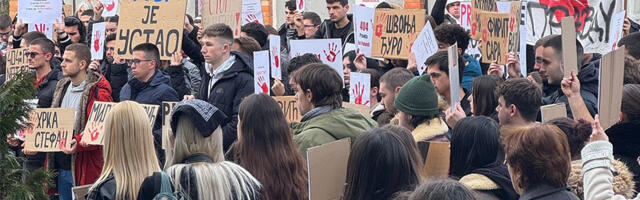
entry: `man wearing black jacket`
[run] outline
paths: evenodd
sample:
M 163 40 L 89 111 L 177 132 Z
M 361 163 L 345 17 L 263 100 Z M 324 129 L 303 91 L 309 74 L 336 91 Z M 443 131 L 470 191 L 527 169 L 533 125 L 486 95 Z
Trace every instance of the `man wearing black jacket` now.
M 221 123 L 221 127 L 223 131 L 223 146 L 225 151 L 229 149 L 230 145 L 237 139 L 238 108 L 243 98 L 254 92 L 253 73 L 253 64 L 251 60 L 248 56 L 235 52 L 231 52 L 231 48 L 233 40 L 233 31 L 228 25 L 222 24 L 215 24 L 206 28 L 203 32 L 202 42 L 203 46 L 201 52 L 206 62 L 206 72 L 202 80 L 202 87 L 197 97 L 190 95 L 185 96 L 185 99 L 190 99 L 197 98 L 208 102 L 215 106 L 229 116 L 225 122 Z
M 352 24 L 352 16 L 346 14 L 349 10 L 348 0 L 326 0 L 328 12 L 329 12 L 330 18 L 329 20 L 324 20 L 313 37 L 307 39 L 322 39 L 339 38 L 341 39 L 343 50 L 347 43 L 354 43 L 354 28 Z M 302 22 L 303 18 L 302 15 L 296 15 L 296 22 L 295 22 L 299 39 L 305 39 L 304 26 Z
M 111 85 L 112 89 L 112 97 L 115 102 L 119 102 L 120 91 L 128 81 L 128 72 L 127 70 L 129 67 L 126 62 L 122 59 L 116 59 L 114 56 L 115 52 L 116 34 L 111 34 L 106 36 L 105 43 L 105 58 L 100 62 L 94 60 L 91 64 L 91 68 L 99 66 L 99 70 L 104 77 L 108 80 Z

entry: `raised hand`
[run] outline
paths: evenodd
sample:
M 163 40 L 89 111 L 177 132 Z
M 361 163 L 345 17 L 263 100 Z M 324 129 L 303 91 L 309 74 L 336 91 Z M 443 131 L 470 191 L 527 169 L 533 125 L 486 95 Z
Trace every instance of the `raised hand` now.
M 355 67 L 359 70 L 362 70 L 367 68 L 366 63 L 366 58 L 364 54 L 359 52 L 359 48 L 357 51 L 357 55 L 355 59 L 354 58 L 354 63 Z
M 522 77 L 521 72 L 519 59 L 516 53 L 514 52 L 510 52 L 507 57 L 507 59 L 506 66 L 509 77 Z
M 337 54 L 341 52 L 342 51 L 338 49 L 338 45 L 334 43 L 330 43 L 328 48 L 329 52 L 328 52 L 325 50 L 323 50 L 323 51 L 325 55 L 327 60 L 331 62 L 334 62 L 336 60 Z
M 93 20 L 97 20 L 101 18 L 105 7 L 104 6 L 100 1 L 99 1 L 95 3 L 94 9 L 94 13 Z M 113 8 L 114 4 L 113 1 L 111 5 Z M 111 9 L 113 9 L 112 7 Z
M 19 36 L 20 36 L 25 33 L 24 32 L 26 26 L 27 25 L 22 22 L 22 19 L 19 19 L 17 23 L 16 22 L 15 27 L 14 34 L 13 32 L 14 37 Z
M 89 67 L 88 67 L 90 70 L 97 71 L 99 70 L 100 64 L 98 60 L 93 60 L 89 65 Z
M 453 128 L 459 120 L 460 120 L 466 116 L 464 111 L 460 105 L 461 104 L 456 104 L 456 108 L 455 111 L 451 111 L 451 109 L 446 109 L 445 114 L 446 123 L 451 127 Z
M 180 66 L 182 64 L 182 60 L 183 58 L 180 52 L 178 52 L 174 53 L 171 57 L 170 64 L 170 66 L 175 67 Z
M 261 77 L 258 77 L 258 81 L 257 86 L 261 88 L 263 93 L 268 94 L 268 86 L 267 86 L 263 76 L 259 76 Z
M 580 95 L 580 82 L 576 75 L 574 71 L 572 69 L 571 73 L 571 77 L 565 77 L 561 82 L 561 88 L 563 92 L 567 97 L 571 97 L 573 95 Z
M 608 141 L 608 137 L 605 132 L 601 126 L 598 113 L 596 114 L 594 122 L 592 124 L 592 133 L 590 137 L 590 142 L 601 141 Z
M 504 74 L 504 72 L 501 65 L 498 65 L 496 61 L 495 61 L 491 63 L 487 71 L 487 74 L 492 75 L 494 75 L 502 78 Z

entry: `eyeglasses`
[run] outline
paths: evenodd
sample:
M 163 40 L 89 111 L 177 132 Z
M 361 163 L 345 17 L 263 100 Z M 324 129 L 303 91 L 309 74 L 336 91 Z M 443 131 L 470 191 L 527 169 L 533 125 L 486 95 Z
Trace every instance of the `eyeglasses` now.
M 0 33 L 0 36 L 4 36 L 9 35 L 12 33 L 12 30 L 9 30 L 9 31 L 2 33 Z
M 315 25 L 304 25 L 304 28 L 314 28 L 317 26 Z
M 131 59 L 133 60 L 129 60 L 126 62 L 130 65 L 136 64 L 137 65 L 144 61 L 153 61 L 149 59 L 144 60 L 138 59 Z
M 35 52 L 27 52 L 25 53 L 28 57 L 33 58 L 37 57 L 36 56 L 40 54 L 44 54 L 45 53 Z

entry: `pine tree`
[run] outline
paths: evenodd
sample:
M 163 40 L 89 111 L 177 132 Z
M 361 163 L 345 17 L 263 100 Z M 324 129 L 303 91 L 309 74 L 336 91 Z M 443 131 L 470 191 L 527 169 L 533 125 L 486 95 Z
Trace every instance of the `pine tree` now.
M 5 83 L 0 89 L 0 178 L 0 199 L 33 200 L 47 199 L 45 192 L 45 184 L 52 186 L 52 174 L 42 169 L 30 172 L 23 169 L 18 158 L 9 151 L 9 145 L 7 142 L 7 134 L 12 134 L 22 129 L 31 110 L 30 106 L 23 100 L 32 98 L 35 91 L 32 84 L 34 79 L 32 74 L 24 73 L 19 75 L 14 79 Z M 23 174 L 25 177 L 23 182 Z

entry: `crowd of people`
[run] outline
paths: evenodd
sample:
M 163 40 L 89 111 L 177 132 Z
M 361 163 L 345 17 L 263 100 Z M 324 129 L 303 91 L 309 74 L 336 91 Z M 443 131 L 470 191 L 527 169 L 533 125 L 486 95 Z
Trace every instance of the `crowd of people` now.
M 204 25 L 199 17 L 185 15 L 181 51 L 172 55 L 170 60 L 162 60 L 156 44 L 144 43 L 134 46 L 132 59 L 122 59 L 115 53 L 119 16 L 102 18 L 104 4 L 83 4 L 73 16 L 66 16 L 63 22 L 54 24 L 55 38 L 49 38 L 43 33 L 27 29 L 28 25 L 8 15 L 0 15 L 0 85 L 5 83 L 5 54 L 8 49 L 28 48 L 28 65 L 35 75 L 33 86 L 36 90 L 37 108 L 74 108 L 75 114 L 72 147 L 53 153 L 35 152 L 24 149 L 24 142 L 10 133 L 7 140 L 27 171 L 43 168 L 56 172 L 55 184 L 46 191 L 52 199 L 70 200 L 75 198 L 71 187 L 90 186 L 86 199 L 152 199 L 161 196 L 181 196 L 185 199 L 308 199 L 310 195 L 307 156 L 307 149 L 347 138 L 352 141 L 342 199 L 351 200 L 387 199 L 498 199 L 507 200 L 524 199 L 640 199 L 640 138 L 634 133 L 640 125 L 640 33 L 630 25 L 636 22 L 626 20 L 623 37 L 616 45 L 626 47 L 620 118 L 618 123 L 604 130 L 599 121 L 598 110 L 599 70 L 613 66 L 600 66 L 601 54 L 584 52 L 582 44 L 576 39 L 578 70 L 564 76 L 562 36 L 552 35 L 542 38 L 526 53 L 536 61 L 523 78 L 517 52 L 510 52 L 507 64 L 483 63 L 464 52 L 472 38 L 460 25 L 460 0 L 437 0 L 426 22 L 432 24 L 439 51 L 427 59 L 425 74 L 419 75 L 415 55 L 405 59 L 372 59 L 357 51 L 344 52 L 343 72 L 339 73 L 311 53 L 289 58 L 289 40 L 338 38 L 343 48 L 354 43 L 354 23 L 347 0 L 325 0 L 330 19 L 322 20 L 316 12 L 298 12 L 295 0 L 287 0 L 283 6 L 287 21 L 277 29 L 257 23 L 243 24 L 239 37 L 235 37 L 232 28 L 225 24 Z M 282 79 L 270 81 L 271 94 L 254 94 L 253 51 L 269 50 L 269 35 L 281 36 Z M 106 115 L 103 145 L 90 145 L 81 138 L 94 102 L 120 102 Z M 349 99 L 350 72 L 370 74 L 371 111 L 368 115 L 343 106 Z M 426 159 L 422 143 L 449 143 L 448 177 L 430 177 L 425 173 Z M 168 122 L 171 129 L 166 150 L 162 144 L 162 117 L 157 117 L 152 127 L 141 104 L 160 105 L 164 102 L 176 102 Z M 102 60 L 91 60 L 91 26 L 106 21 L 105 54 Z M 288 122 L 274 96 L 294 96 L 301 119 L 297 122 Z M 450 84 L 447 47 L 458 45 L 459 89 Z M 567 117 L 542 122 L 541 105 L 566 104 Z M 397 4 L 382 2 L 376 8 L 401 9 Z M 460 98 L 451 97 L 452 91 L 459 90 Z M 461 99 L 451 109 L 451 99 Z

